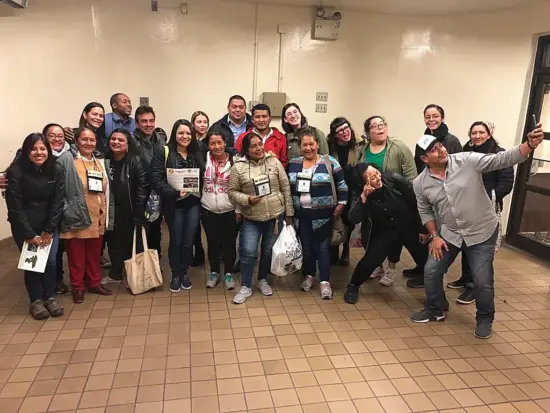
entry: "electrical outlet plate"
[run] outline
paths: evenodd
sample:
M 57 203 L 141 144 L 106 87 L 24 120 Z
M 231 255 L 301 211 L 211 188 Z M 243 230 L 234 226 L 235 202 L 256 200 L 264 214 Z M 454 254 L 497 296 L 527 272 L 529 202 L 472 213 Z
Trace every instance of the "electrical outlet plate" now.
M 327 104 L 317 103 L 315 107 L 315 112 L 320 113 L 327 113 Z
M 149 106 L 149 97 L 140 97 L 139 102 L 140 100 L 140 106 Z
M 316 95 L 316 101 L 321 102 L 327 102 L 328 100 L 328 92 L 317 92 Z

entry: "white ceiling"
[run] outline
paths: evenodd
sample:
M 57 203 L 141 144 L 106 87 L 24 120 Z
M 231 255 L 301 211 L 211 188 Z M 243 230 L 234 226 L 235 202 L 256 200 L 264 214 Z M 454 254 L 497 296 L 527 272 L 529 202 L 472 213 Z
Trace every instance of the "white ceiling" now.
M 271 4 L 288 5 L 302 7 L 323 5 L 328 7 L 332 6 L 340 10 L 346 10 L 398 15 L 450 15 L 492 11 L 522 7 L 527 7 L 539 3 L 550 1 L 550 0 L 241 0 L 245 1 Z

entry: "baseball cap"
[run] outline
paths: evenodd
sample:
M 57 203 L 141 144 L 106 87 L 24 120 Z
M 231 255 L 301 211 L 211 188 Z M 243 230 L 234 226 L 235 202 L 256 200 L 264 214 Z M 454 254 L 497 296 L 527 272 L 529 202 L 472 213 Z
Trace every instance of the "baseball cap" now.
M 435 144 L 437 142 L 437 138 L 431 135 L 423 135 L 417 143 L 416 147 L 418 153 L 424 154 L 430 150 Z

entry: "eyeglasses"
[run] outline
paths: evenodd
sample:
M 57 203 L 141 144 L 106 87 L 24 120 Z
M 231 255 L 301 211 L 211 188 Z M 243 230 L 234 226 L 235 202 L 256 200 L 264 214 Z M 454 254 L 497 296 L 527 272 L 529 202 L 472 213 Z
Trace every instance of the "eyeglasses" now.
M 344 126 L 340 128 L 335 131 L 337 134 L 341 134 L 350 130 L 350 127 L 347 125 Z
M 50 139 L 56 139 L 60 140 L 65 138 L 65 135 L 63 134 L 47 134 L 47 138 Z
M 369 130 L 380 130 L 386 127 L 386 124 L 384 123 L 379 123 L 381 124 L 376 124 L 370 125 Z

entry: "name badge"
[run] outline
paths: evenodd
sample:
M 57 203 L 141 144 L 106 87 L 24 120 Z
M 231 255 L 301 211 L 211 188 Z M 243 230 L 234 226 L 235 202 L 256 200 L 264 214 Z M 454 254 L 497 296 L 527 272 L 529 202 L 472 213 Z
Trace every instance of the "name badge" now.
M 257 196 L 262 197 L 271 194 L 271 191 L 269 177 L 266 175 L 259 175 L 253 179 L 254 186 L 255 188 L 255 192 Z
M 297 174 L 297 192 L 304 193 L 309 193 L 310 191 L 311 184 L 312 178 L 312 173 L 310 172 L 301 172 Z
M 87 170 L 87 175 L 88 191 L 91 192 L 97 192 L 95 193 L 103 192 L 103 176 L 102 172 L 98 171 L 91 170 Z

